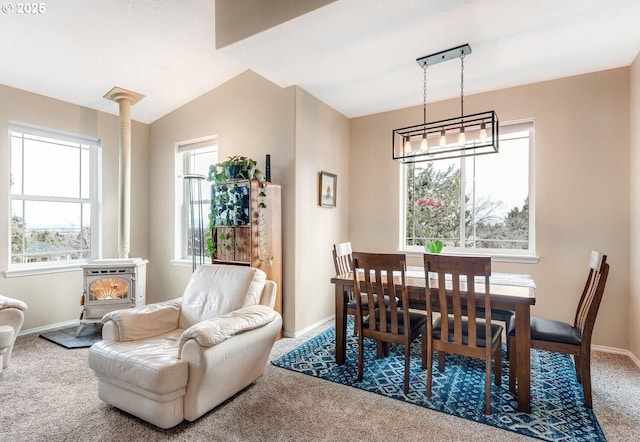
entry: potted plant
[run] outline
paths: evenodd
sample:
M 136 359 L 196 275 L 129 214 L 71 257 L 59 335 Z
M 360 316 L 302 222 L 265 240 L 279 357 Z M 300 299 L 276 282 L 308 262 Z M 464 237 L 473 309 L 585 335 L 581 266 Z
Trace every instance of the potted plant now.
M 206 235 L 206 242 L 208 250 L 211 256 L 215 255 L 217 247 L 222 247 L 229 250 L 233 249 L 235 245 L 234 230 L 233 228 L 244 215 L 241 202 L 242 195 L 238 194 L 237 180 L 246 179 L 254 179 L 261 182 L 259 212 L 266 207 L 266 195 L 265 190 L 267 184 L 264 180 L 264 174 L 256 168 L 257 162 L 249 157 L 236 155 L 228 157 L 225 161 L 210 165 L 207 180 L 215 183 L 215 190 L 213 190 L 211 199 L 212 211 L 209 215 L 209 225 Z M 262 232 L 260 243 L 266 243 L 266 233 Z M 217 237 L 215 231 L 218 227 L 223 229 Z M 217 244 L 217 239 L 222 240 L 222 244 Z
M 211 165 L 209 169 L 208 181 L 212 181 L 218 184 L 226 181 L 240 179 L 252 179 L 257 174 L 261 174 L 263 173 L 256 168 L 257 162 L 250 158 L 237 155 L 228 157 L 225 161 Z

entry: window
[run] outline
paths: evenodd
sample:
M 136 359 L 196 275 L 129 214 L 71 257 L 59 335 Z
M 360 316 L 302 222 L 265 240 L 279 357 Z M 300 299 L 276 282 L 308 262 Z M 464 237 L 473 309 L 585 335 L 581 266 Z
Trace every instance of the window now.
M 10 270 L 76 263 L 99 257 L 100 219 L 99 171 L 100 167 L 100 141 L 95 138 L 65 133 L 18 123 L 9 123 L 10 147 L 11 246 L 9 265 Z
M 180 225 L 177 259 L 191 260 L 195 251 L 195 256 L 208 256 L 204 235 L 209 223 L 211 183 L 206 180 L 209 172 L 209 166 L 218 162 L 217 137 L 208 137 L 202 139 L 190 141 L 178 144 L 178 164 L 182 166 L 179 175 L 181 192 L 179 192 L 177 207 L 179 207 Z M 191 180 L 192 187 L 190 195 L 189 188 L 189 180 L 184 178 L 190 175 L 202 175 L 206 179 Z M 199 197 L 202 204 L 200 211 Z
M 470 157 L 409 164 L 404 165 L 404 197 L 403 248 L 408 251 L 424 251 L 425 242 L 440 240 L 449 251 L 467 253 L 480 252 L 484 254 L 534 256 L 533 208 L 530 203 L 533 189 L 531 183 L 534 134 L 533 121 L 500 125 L 499 153 Z

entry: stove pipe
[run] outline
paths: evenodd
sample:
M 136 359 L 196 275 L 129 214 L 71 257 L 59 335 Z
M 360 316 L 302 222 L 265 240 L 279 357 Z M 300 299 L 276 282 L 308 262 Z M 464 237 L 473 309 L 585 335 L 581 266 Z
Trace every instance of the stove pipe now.
M 130 245 L 130 209 L 131 187 L 131 106 L 141 100 L 145 96 L 117 87 L 115 87 L 103 97 L 115 101 L 119 104 L 120 126 L 119 161 L 119 196 L 118 219 L 118 254 L 120 259 L 125 259 L 129 257 Z

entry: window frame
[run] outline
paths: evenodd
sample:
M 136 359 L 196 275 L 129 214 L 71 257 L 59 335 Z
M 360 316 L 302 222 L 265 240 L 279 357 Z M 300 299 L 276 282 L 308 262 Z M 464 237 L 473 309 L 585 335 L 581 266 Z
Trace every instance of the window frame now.
M 10 120 L 8 126 L 9 175 L 12 176 L 12 139 L 15 133 L 21 134 L 22 138 L 37 137 L 52 140 L 52 145 L 59 141 L 62 145 L 70 143 L 79 145 L 69 147 L 75 149 L 86 147 L 89 153 L 89 179 L 87 183 L 89 187 L 88 197 L 66 197 L 37 194 L 31 195 L 24 193 L 23 185 L 20 194 L 13 194 L 10 185 L 8 190 L 9 202 L 8 219 L 10 227 L 12 222 L 12 205 L 14 201 L 30 201 L 60 203 L 67 203 L 90 204 L 89 224 L 91 233 L 90 244 L 90 253 L 88 258 L 53 261 L 44 261 L 20 263 L 12 263 L 11 239 L 11 227 L 8 234 L 7 268 L 4 273 L 6 277 L 20 276 L 78 270 L 82 264 L 101 257 L 102 231 L 101 218 L 102 207 L 101 176 L 102 154 L 101 142 L 99 138 L 85 135 L 72 133 Z M 21 175 L 24 181 L 24 171 L 25 165 L 23 160 Z
M 188 204 L 189 198 L 188 187 L 184 176 L 188 174 L 194 173 L 188 152 L 207 148 L 211 148 L 215 149 L 216 154 L 219 154 L 218 137 L 214 135 L 176 143 L 175 158 L 176 181 L 175 194 L 175 222 L 176 228 L 174 238 L 174 256 L 173 263 L 179 265 L 191 265 L 192 261 L 192 257 L 188 254 L 189 238 L 189 209 Z M 202 198 L 204 202 L 210 201 L 210 195 L 203 191 Z M 205 230 L 208 225 L 208 214 L 203 212 L 204 224 Z
M 530 119 L 507 122 L 500 124 L 501 136 L 525 130 L 529 131 L 528 171 L 529 205 L 529 248 L 521 250 L 511 249 L 447 247 L 442 251 L 452 255 L 490 255 L 494 261 L 513 262 L 536 263 L 539 259 L 536 254 L 535 243 L 535 161 L 535 121 Z M 424 247 L 406 244 L 407 227 L 406 223 L 407 211 L 407 172 L 408 166 L 400 163 L 400 217 L 399 250 L 406 253 L 418 255 L 425 252 Z M 461 163 L 460 170 L 461 177 L 465 174 L 465 166 Z M 461 186 L 461 198 L 464 193 L 464 186 Z M 460 207 L 462 217 L 465 207 Z M 475 198 L 475 188 L 473 197 Z

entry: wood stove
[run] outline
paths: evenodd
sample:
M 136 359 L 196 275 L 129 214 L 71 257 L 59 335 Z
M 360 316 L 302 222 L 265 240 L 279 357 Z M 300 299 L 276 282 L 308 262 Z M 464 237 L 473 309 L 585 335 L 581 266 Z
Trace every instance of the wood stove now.
M 76 332 L 77 336 L 87 324 L 100 322 L 105 314 L 115 310 L 130 308 L 145 304 L 146 270 L 147 261 L 140 258 L 125 259 L 106 259 L 94 260 L 82 266 L 84 279 L 84 290 L 82 300 L 83 310 L 81 314 L 80 324 Z

